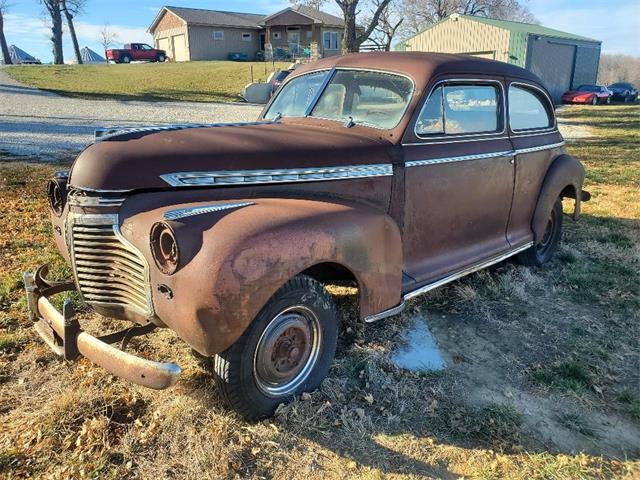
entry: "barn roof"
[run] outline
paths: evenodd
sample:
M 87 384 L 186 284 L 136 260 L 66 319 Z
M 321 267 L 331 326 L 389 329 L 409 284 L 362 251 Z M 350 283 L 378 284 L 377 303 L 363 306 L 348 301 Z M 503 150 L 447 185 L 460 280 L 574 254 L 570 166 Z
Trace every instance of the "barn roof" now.
M 457 14 L 452 14 L 439 21 L 429 25 L 416 34 L 406 38 L 394 46 L 394 50 L 402 50 L 407 41 L 440 24 L 453 18 L 464 18 L 473 21 L 490 25 L 514 32 L 573 40 L 602 43 L 600 41 L 590 38 L 546 27 L 536 24 L 489 18 L 485 17 Z

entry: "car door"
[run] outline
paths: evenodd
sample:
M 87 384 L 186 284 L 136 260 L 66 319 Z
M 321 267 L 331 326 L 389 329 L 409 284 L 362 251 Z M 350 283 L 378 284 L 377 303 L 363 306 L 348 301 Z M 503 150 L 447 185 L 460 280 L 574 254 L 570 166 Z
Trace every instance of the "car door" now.
M 403 247 L 406 291 L 431 282 L 508 250 L 510 246 L 506 237 L 506 232 L 513 193 L 514 171 L 512 148 L 506 128 L 504 84 L 501 78 L 456 78 L 441 79 L 431 87 L 430 94 L 414 117 L 403 139 L 404 170 Z
M 513 245 L 519 245 L 533 240 L 531 223 L 544 178 L 553 159 L 562 152 L 563 140 L 557 128 L 552 101 L 543 89 L 530 82 L 524 82 L 517 79 L 508 79 L 508 90 L 509 132 L 515 152 L 515 175 L 514 196 L 507 235 L 509 242 Z

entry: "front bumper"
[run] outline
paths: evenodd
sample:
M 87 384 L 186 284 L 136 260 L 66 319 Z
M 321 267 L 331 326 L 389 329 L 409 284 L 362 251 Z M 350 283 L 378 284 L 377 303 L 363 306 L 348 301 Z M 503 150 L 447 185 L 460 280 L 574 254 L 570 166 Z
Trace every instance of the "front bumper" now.
M 110 345 L 111 343 L 122 342 L 123 347 L 131 337 L 147 333 L 153 329 L 152 325 L 131 328 L 111 334 L 99 337 L 92 336 L 81 329 L 71 302 L 65 301 L 62 314 L 53 306 L 48 297 L 64 292 L 77 290 L 73 281 L 61 282 L 51 282 L 46 279 L 47 269 L 46 265 L 39 268 L 35 274 L 27 272 L 23 275 L 30 317 L 37 332 L 54 352 L 67 360 L 75 360 L 81 355 L 87 358 L 94 363 L 101 366 L 114 375 L 136 384 L 155 389 L 163 389 L 174 385 L 179 377 L 181 370 L 177 364 L 152 361 L 125 352 Z

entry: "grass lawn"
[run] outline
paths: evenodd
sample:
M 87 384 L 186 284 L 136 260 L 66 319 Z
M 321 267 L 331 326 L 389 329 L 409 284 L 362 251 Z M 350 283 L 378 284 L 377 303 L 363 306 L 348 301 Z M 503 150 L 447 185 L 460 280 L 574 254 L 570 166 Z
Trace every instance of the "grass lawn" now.
M 185 371 L 175 388 L 156 392 L 122 382 L 86 361 L 63 363 L 48 350 L 29 325 L 22 288 L 21 272 L 48 261 L 58 277 L 69 273 L 53 245 L 45 197 L 45 180 L 59 166 L 5 161 L 0 164 L 0 365 L 0 478 L 285 478 L 310 480 L 330 478 L 454 478 L 538 480 L 640 478 L 640 137 L 639 106 L 571 107 L 561 113 L 566 120 L 591 128 L 595 136 L 567 144 L 568 151 L 582 159 L 588 171 L 585 188 L 593 194 L 577 224 L 566 218 L 562 247 L 553 262 L 542 268 L 527 268 L 508 261 L 435 291 L 411 304 L 402 315 L 365 328 L 355 321 L 355 288 L 330 286 L 343 313 L 341 339 L 332 371 L 319 390 L 279 409 L 273 419 L 249 424 L 224 408 L 204 371 L 183 342 L 166 330 L 132 341 L 130 349 L 151 358 L 177 361 Z M 398 369 L 388 362 L 387 353 L 398 344 L 400 335 L 417 318 L 426 318 L 448 364 L 443 374 L 416 374 Z M 83 325 L 91 331 L 113 329 L 118 323 L 83 312 Z
M 120 64 L 76 65 L 13 66 L 4 70 L 14 79 L 27 85 L 69 96 L 82 98 L 132 100 L 160 100 L 205 102 L 216 101 L 240 101 L 239 95 L 244 86 L 252 81 L 252 69 L 254 81 L 264 81 L 272 71 L 288 67 L 291 63 L 208 61 L 201 62 Z

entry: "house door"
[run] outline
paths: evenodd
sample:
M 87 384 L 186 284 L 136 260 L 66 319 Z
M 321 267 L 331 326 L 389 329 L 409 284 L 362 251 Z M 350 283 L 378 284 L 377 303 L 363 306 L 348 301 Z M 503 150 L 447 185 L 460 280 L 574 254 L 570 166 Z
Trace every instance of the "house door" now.
M 265 50 L 265 33 L 260 33 L 259 36 L 260 46 L 260 50 Z
M 300 44 L 300 30 L 294 30 L 292 31 L 287 31 L 287 36 L 289 47 L 290 53 L 294 56 L 299 56 Z

